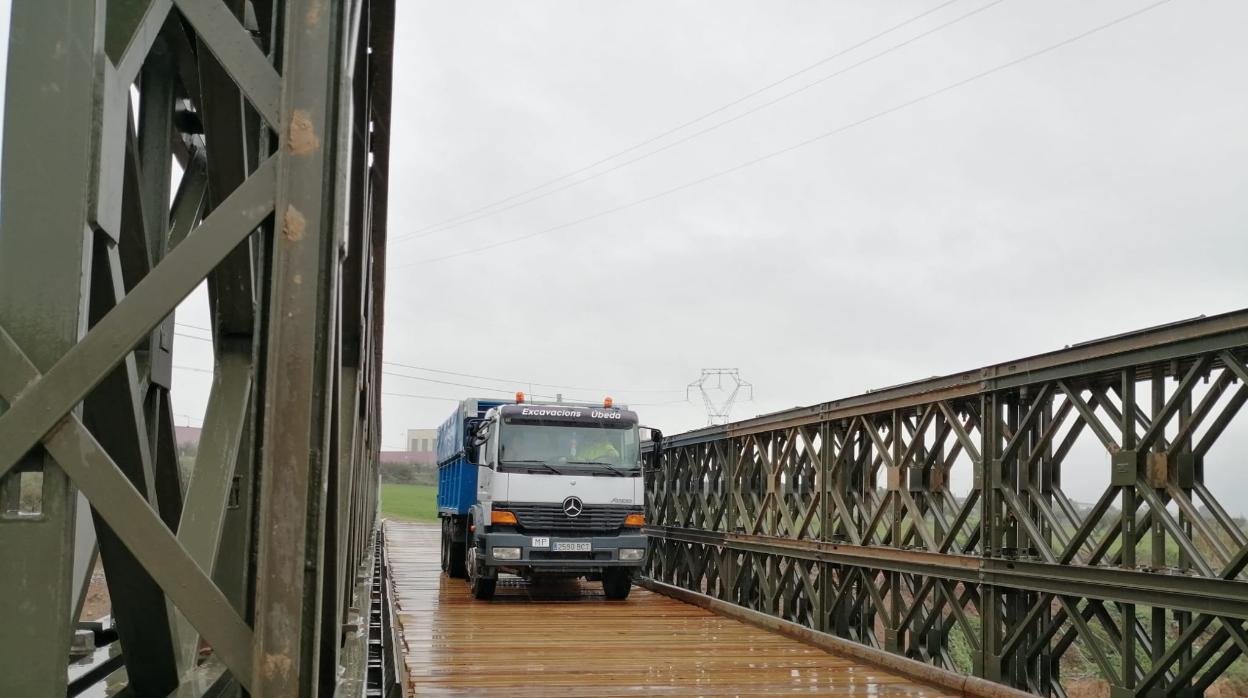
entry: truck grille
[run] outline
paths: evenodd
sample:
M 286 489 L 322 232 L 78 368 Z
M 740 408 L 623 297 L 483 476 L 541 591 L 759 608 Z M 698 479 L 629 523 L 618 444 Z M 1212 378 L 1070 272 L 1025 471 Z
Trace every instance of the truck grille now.
M 562 504 L 539 503 L 525 504 L 510 504 L 498 503 L 494 507 L 511 511 L 516 515 L 519 529 L 530 531 L 557 531 L 616 532 L 622 527 L 627 514 L 640 511 L 637 507 L 626 505 L 585 504 L 581 513 L 575 517 L 569 517 L 564 513 Z

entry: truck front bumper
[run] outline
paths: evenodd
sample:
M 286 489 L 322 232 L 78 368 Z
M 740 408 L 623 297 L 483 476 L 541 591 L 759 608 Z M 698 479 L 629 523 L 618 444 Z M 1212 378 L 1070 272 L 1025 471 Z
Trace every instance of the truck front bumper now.
M 540 573 L 593 573 L 609 568 L 640 568 L 645 562 L 648 548 L 646 535 L 628 530 L 617 535 L 607 536 L 581 536 L 553 534 L 535 536 L 513 532 L 487 532 L 484 536 L 484 557 L 481 561 L 488 567 L 500 570 L 525 570 Z M 558 551 L 559 543 L 590 543 L 590 551 Z M 534 538 L 545 538 L 550 544 L 545 547 L 533 547 Z M 519 557 L 514 556 L 517 549 Z

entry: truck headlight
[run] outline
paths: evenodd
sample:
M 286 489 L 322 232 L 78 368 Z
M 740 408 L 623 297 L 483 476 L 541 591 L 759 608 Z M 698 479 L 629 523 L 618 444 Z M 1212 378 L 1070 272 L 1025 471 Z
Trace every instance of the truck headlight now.
M 518 547 L 494 547 L 492 550 L 493 558 L 501 560 L 519 560 L 521 549 Z
M 645 553 L 645 549 L 633 548 L 621 548 L 619 551 L 619 560 L 624 561 L 639 561 L 643 559 Z

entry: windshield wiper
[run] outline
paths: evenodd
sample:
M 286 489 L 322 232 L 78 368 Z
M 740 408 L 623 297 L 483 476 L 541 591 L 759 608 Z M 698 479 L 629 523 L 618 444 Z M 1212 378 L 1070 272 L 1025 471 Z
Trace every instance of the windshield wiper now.
M 563 474 L 559 470 L 542 460 L 530 459 L 518 459 L 516 460 L 505 460 L 501 461 L 501 465 L 539 465 L 545 468 L 555 474 Z
M 627 476 L 627 474 L 621 470 L 607 463 L 592 461 L 568 461 L 567 464 L 600 466 L 607 469 L 617 476 Z

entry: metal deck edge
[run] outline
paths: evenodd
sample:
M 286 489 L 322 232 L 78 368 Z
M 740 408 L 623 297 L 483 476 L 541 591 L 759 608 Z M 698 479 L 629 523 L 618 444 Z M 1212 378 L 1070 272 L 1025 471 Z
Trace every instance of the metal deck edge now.
M 980 698 L 1035 698 L 1031 694 L 981 678 L 960 674 L 899 655 L 870 647 L 809 628 L 802 625 L 699 593 L 647 578 L 641 578 L 635 582 L 646 589 L 692 605 L 700 607 L 722 616 L 777 633 L 828 652 L 871 664 L 906 677 L 941 688 Z

